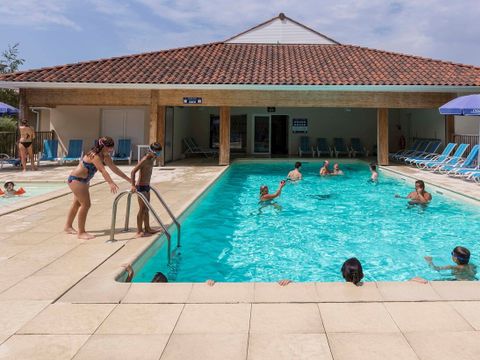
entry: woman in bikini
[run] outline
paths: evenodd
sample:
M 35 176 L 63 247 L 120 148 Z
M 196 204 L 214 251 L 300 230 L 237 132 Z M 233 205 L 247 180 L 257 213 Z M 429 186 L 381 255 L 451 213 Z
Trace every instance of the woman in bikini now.
M 68 184 L 74 196 L 73 202 L 69 211 L 65 227 L 65 232 L 71 234 L 77 234 L 79 239 L 93 239 L 95 236 L 86 232 L 85 227 L 87 215 L 91 204 L 89 190 L 89 183 L 97 171 L 101 171 L 100 172 L 108 184 L 112 193 L 116 193 L 118 189 L 118 185 L 114 182 L 106 170 L 105 165 L 109 167 L 114 173 L 129 182 L 132 180 L 120 170 L 113 162 L 110 155 L 114 148 L 114 142 L 112 138 L 108 137 L 102 137 L 98 140 L 98 144 L 91 149 L 83 158 L 77 167 L 73 170 L 68 178 Z M 73 227 L 73 222 L 78 212 L 78 233 Z
M 24 172 L 26 171 L 27 155 L 30 157 L 31 165 L 31 170 L 37 170 L 34 164 L 33 149 L 33 141 L 35 138 L 35 132 L 33 128 L 28 125 L 28 120 L 23 119 L 19 128 L 20 135 L 19 144 L 19 151 L 21 160 L 21 164 Z

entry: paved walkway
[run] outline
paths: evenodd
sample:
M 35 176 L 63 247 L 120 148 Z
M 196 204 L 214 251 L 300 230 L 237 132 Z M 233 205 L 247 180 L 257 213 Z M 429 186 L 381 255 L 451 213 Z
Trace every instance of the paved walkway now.
M 0 217 L 0 262 L 3 272 L 0 283 L 0 359 L 296 359 L 364 359 L 477 360 L 480 353 L 480 282 L 433 282 L 425 285 L 411 282 L 397 283 L 382 282 L 365 284 L 359 287 L 344 283 L 294 283 L 282 288 L 274 283 L 217 283 L 213 288 L 201 283 L 154 284 L 148 283 L 125 283 L 114 281 L 122 272 L 122 264 L 131 263 L 151 245 L 155 238 L 132 239 L 133 233 L 118 233 L 115 243 L 107 243 L 113 197 L 104 183 L 92 187 L 92 207 L 86 227 L 99 237 L 90 241 L 82 241 L 61 232 L 71 197 L 62 197 L 18 211 Z M 196 166 L 190 163 L 177 163 L 168 169 L 155 170 L 153 181 L 178 216 L 226 169 L 216 166 Z M 43 173 L 50 179 L 63 179 L 68 167 Z M 452 178 L 447 185 L 458 189 L 462 183 Z M 390 167 L 415 177 L 408 169 Z M 120 188 L 127 189 L 129 185 L 123 182 Z

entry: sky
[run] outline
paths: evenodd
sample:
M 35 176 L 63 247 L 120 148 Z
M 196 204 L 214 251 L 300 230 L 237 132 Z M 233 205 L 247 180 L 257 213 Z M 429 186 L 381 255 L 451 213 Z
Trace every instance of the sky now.
M 480 66 L 480 3 L 476 0 L 347 0 L 197 0 L 79 0 L 0 0 L 0 52 L 9 46 L 19 42 L 20 55 L 25 61 L 22 70 L 159 50 L 221 41 L 269 19 L 283 12 L 289 17 L 343 44 L 350 44 L 449 61 Z

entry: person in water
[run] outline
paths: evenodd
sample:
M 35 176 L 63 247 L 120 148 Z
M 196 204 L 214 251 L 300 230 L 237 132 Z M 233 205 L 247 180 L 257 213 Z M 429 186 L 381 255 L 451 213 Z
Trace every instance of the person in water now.
M 333 167 L 333 173 L 332 171 L 331 175 L 344 175 L 344 172 L 339 168 L 339 164 L 337 163 L 335 163 Z
M 166 283 L 168 282 L 168 278 L 161 272 L 157 272 L 154 276 L 151 281 L 153 283 Z M 129 264 L 127 265 L 122 265 L 125 269 L 127 272 L 127 276 L 125 280 L 125 282 L 131 282 L 134 276 L 134 272 L 133 267 Z
M 5 191 L 2 191 L 0 188 L 0 196 L 10 197 L 18 195 L 21 195 L 25 193 L 25 191 L 23 188 L 15 189 L 15 185 L 14 182 L 10 181 L 6 181 L 8 182 L 5 182 L 4 187 Z
M 372 163 L 372 164 L 369 165 L 370 170 L 371 174 L 370 181 L 375 183 L 378 182 L 378 174 L 377 170 L 376 165 Z
M 331 172 L 329 168 L 329 161 L 327 160 L 325 160 L 322 167 L 319 172 L 320 176 L 325 176 L 331 174 Z
M 91 204 L 90 200 L 89 183 L 97 171 L 101 173 L 108 184 L 112 193 L 116 193 L 118 189 L 118 185 L 114 182 L 106 170 L 105 165 L 109 167 L 114 173 L 130 183 L 131 179 L 126 175 L 114 164 L 110 154 L 114 149 L 114 142 L 112 138 L 107 136 L 99 138 L 97 144 L 82 158 L 77 167 L 73 170 L 68 178 L 68 184 L 74 196 L 73 202 L 68 214 L 64 230 L 67 234 L 77 234 L 79 239 L 92 239 L 96 236 L 86 232 L 85 228 L 87 215 Z M 73 227 L 73 222 L 78 212 L 78 232 Z
M 275 193 L 269 194 L 269 190 L 267 186 L 266 185 L 262 185 L 260 188 L 260 201 L 267 201 L 276 198 L 281 195 L 281 192 L 286 183 L 285 180 L 282 180 L 279 185 L 279 187 Z
M 154 164 L 157 158 L 161 156 L 162 146 L 156 142 L 151 144 L 147 153 L 133 169 L 131 172 L 131 179 L 132 191 L 141 193 L 150 202 L 150 182 Z M 158 231 L 151 228 L 149 222 L 149 211 L 143 200 L 138 197 L 139 209 L 137 216 L 137 232 L 136 237 L 140 237 L 158 232 Z M 136 173 L 139 172 L 139 178 L 136 182 Z
M 297 181 L 302 179 L 302 174 L 300 171 L 300 170 L 302 163 L 300 162 L 296 162 L 295 164 L 295 168 L 288 173 L 287 178 L 293 181 Z
M 471 281 L 476 280 L 477 267 L 473 264 L 469 264 L 470 258 L 470 252 L 467 248 L 460 246 L 456 246 L 451 253 L 452 261 L 456 264 L 454 265 L 438 266 L 433 263 L 433 259 L 429 256 L 425 256 L 426 261 L 430 267 L 437 271 L 450 270 L 452 274 L 456 280 L 464 280 Z
M 418 179 L 415 183 L 415 191 L 412 192 L 405 198 L 410 199 L 410 203 L 415 204 L 425 204 L 429 203 L 432 199 L 432 198 L 431 194 L 425 191 L 425 185 L 423 181 Z M 397 194 L 394 196 L 401 199 L 401 196 Z
M 27 156 L 30 158 L 31 170 L 37 170 L 34 164 L 33 147 L 33 142 L 35 138 L 35 131 L 29 124 L 27 119 L 23 119 L 19 127 L 20 137 L 18 146 L 19 150 L 22 168 L 25 173 L 27 165 Z

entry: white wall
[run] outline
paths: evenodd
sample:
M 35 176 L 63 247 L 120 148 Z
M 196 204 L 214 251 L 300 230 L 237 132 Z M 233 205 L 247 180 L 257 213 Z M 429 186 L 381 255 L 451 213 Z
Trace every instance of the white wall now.
M 480 116 L 455 116 L 455 133 L 458 134 L 462 134 L 477 135 L 479 134 L 480 120 Z
M 445 139 L 445 120 L 444 116 L 439 114 L 438 109 L 402 109 L 400 112 L 400 118 L 402 123 L 405 124 L 405 128 L 404 136 L 409 140 L 420 137 L 425 138 L 432 138 L 441 139 L 444 143 Z

